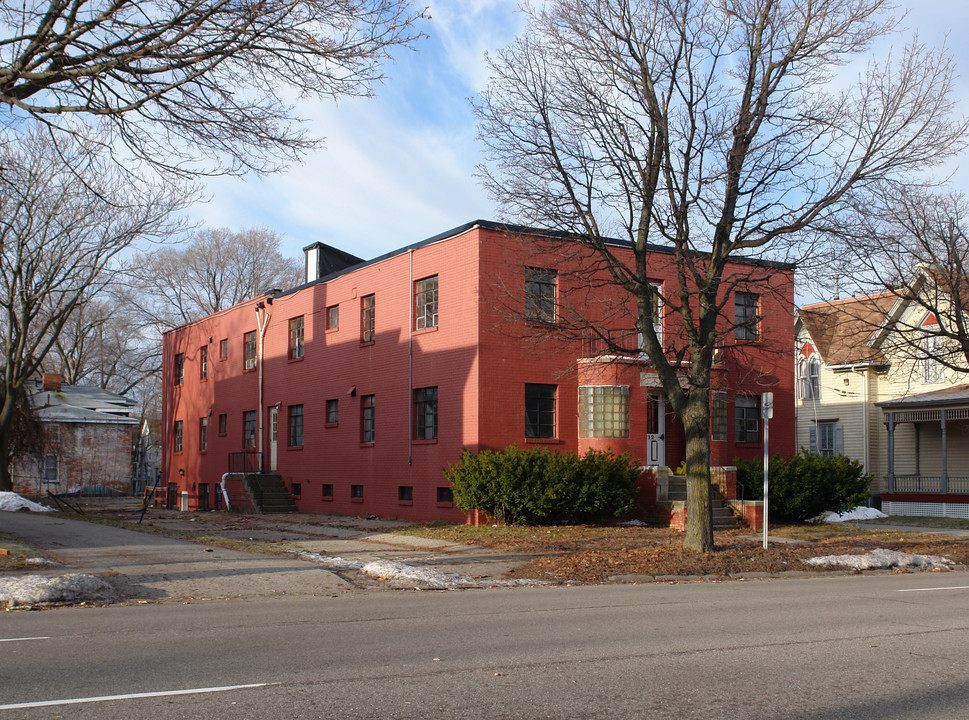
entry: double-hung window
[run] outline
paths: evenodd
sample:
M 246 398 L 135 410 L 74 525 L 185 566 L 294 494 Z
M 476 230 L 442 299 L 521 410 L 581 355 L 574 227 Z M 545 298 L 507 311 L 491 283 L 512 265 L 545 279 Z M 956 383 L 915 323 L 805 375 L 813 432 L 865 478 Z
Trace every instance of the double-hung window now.
M 420 440 L 432 440 L 437 438 L 438 428 L 438 391 L 437 387 L 415 389 L 414 394 L 415 416 L 415 439 Z
M 375 341 L 375 294 L 370 294 L 361 298 L 361 342 L 366 343 Z
M 525 438 L 556 438 L 556 406 L 557 386 L 553 384 L 531 384 L 525 383 Z
M 922 384 L 928 384 L 944 382 L 944 366 L 939 359 L 945 353 L 945 345 L 944 338 L 940 336 L 928 335 L 923 340 L 922 347 L 924 355 L 921 361 L 922 377 Z
M 437 275 L 414 282 L 415 322 L 415 330 L 421 330 L 438 326 L 438 277 Z
M 304 416 L 303 414 L 304 406 L 301 404 L 297 405 L 292 405 L 288 407 L 288 447 L 301 447 L 303 444 L 303 422 Z
M 244 370 L 252 370 L 256 368 L 257 358 L 257 344 L 256 331 L 251 331 L 244 334 L 243 342 L 244 346 Z
M 745 443 L 754 444 L 760 442 L 759 427 L 759 398 L 751 396 L 736 396 L 735 401 L 735 442 L 739 444 Z
M 756 341 L 759 335 L 758 296 L 752 293 L 737 291 L 735 295 L 735 338 L 739 340 Z
M 243 412 L 243 448 L 248 450 L 256 448 L 256 411 L 252 410 Z
M 289 320 L 289 358 L 292 360 L 304 358 L 304 317 L 300 316 Z
M 525 268 L 525 315 L 526 319 L 539 322 L 554 323 L 556 319 L 556 298 L 557 274 L 555 270 L 535 268 Z
M 375 442 L 375 395 L 365 395 L 361 397 L 361 443 L 371 443 Z

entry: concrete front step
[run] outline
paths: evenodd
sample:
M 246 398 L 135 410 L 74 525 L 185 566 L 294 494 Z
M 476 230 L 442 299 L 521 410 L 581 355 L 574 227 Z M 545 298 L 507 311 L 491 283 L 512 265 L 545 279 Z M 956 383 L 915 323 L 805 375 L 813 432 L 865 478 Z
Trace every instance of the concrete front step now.
M 266 473 L 247 476 L 246 486 L 254 505 L 258 511 L 264 514 L 277 513 L 293 513 L 298 512 L 295 504 L 280 475 Z
M 741 526 L 735 514 L 724 503 L 722 499 L 715 495 L 711 499 L 713 525 L 714 529 L 729 529 Z M 669 481 L 667 499 L 672 502 L 686 502 L 687 496 L 685 476 L 670 476 Z

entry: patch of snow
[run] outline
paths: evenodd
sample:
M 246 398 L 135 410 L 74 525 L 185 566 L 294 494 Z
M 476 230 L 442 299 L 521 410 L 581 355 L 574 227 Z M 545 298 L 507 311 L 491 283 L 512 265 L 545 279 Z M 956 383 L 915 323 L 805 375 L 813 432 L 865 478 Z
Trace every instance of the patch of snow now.
M 58 576 L 28 575 L 14 578 L 0 579 L 0 604 L 9 608 L 39 604 L 70 602 L 81 602 L 110 599 L 114 593 L 114 589 L 104 581 L 96 576 L 75 573 Z
M 14 511 L 27 510 L 37 512 L 50 512 L 52 509 L 31 501 L 13 492 L 4 491 L 0 493 L 0 511 Z
M 841 566 L 858 570 L 916 567 L 923 567 L 942 568 L 954 563 L 950 559 L 939 556 L 911 554 L 887 549 L 876 549 L 863 555 L 833 555 L 805 559 L 801 561 L 809 565 L 822 567 Z
M 364 563 L 359 561 L 347 560 L 337 556 L 328 556 L 317 553 L 309 552 L 300 552 L 296 554 L 298 558 L 319 564 L 331 570 L 344 571 L 354 571 L 359 570 L 363 567 Z
M 400 562 L 385 560 L 377 560 L 365 564 L 360 568 L 360 572 L 375 579 L 414 582 L 421 586 L 436 589 L 442 589 L 477 586 L 481 583 L 456 573 L 445 573 L 433 568 L 410 565 Z
M 631 519 L 633 520 L 626 521 L 618 524 L 624 526 L 628 526 L 645 527 L 648 525 L 645 522 L 637 519 Z
M 27 558 L 24 561 L 26 565 L 41 566 L 52 566 L 61 565 L 61 563 L 51 560 L 45 558 L 37 557 Z
M 520 579 L 508 580 L 475 580 L 457 573 L 445 573 L 437 569 L 388 560 L 376 560 L 367 563 L 309 552 L 298 552 L 297 557 L 319 564 L 331 570 L 346 571 L 356 571 L 378 580 L 411 582 L 420 587 L 430 589 L 450 589 L 495 586 L 507 587 L 529 585 L 544 585 L 549 583 L 537 580 Z
M 808 522 L 822 524 L 830 524 L 851 521 L 868 520 L 888 517 L 887 515 L 873 508 L 860 506 L 839 514 L 829 511 L 808 520 Z

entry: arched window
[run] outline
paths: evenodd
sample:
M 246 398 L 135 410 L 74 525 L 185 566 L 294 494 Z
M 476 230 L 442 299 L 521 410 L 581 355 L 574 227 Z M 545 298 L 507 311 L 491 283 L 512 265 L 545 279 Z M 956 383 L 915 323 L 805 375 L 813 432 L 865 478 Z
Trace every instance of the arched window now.
M 812 356 L 808 361 L 809 383 L 812 399 L 820 399 L 820 363 L 816 356 Z
M 798 364 L 798 382 L 802 400 L 815 400 L 820 398 L 820 363 L 816 357 L 801 358 Z

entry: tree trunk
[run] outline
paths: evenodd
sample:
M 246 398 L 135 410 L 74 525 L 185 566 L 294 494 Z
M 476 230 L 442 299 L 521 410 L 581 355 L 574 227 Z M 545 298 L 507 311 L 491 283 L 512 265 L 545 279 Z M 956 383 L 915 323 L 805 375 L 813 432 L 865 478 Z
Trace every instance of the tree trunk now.
M 12 479 L 10 468 L 10 455 L 9 450 L 10 446 L 9 431 L 5 429 L 0 429 L 0 492 L 6 491 L 13 492 Z
M 710 552 L 714 550 L 712 518 L 710 462 L 709 417 L 708 394 L 694 389 L 687 401 L 686 407 L 681 417 L 685 432 L 687 503 L 687 524 L 684 544 L 686 548 L 702 552 Z

